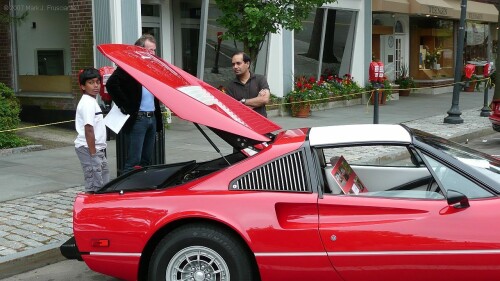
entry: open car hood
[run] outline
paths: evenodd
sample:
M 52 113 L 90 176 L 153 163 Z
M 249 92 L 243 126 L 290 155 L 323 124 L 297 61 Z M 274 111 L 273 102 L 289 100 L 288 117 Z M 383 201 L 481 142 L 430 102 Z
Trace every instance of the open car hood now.
M 180 118 L 189 121 L 207 126 L 234 147 L 241 147 L 271 140 L 265 135 L 282 128 L 278 125 L 262 116 L 233 98 L 186 72 L 154 55 L 150 54 L 146 49 L 137 46 L 118 44 L 104 44 L 97 47 L 100 52 L 132 76 Z

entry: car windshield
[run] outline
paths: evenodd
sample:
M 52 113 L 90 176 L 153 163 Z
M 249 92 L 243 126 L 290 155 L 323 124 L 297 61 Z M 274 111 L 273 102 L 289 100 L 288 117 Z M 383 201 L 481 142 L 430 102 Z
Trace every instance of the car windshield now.
M 418 140 L 427 144 L 458 160 L 459 161 L 466 164 L 479 172 L 485 176 L 492 179 L 497 182 L 500 182 L 500 159 L 494 157 L 450 141 L 419 131 L 415 131 Z

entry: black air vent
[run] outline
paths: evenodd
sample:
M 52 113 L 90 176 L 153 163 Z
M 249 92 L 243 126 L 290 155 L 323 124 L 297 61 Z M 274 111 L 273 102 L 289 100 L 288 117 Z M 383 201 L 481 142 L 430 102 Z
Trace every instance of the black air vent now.
M 231 183 L 230 188 L 232 190 L 249 190 L 278 191 L 301 192 L 309 192 L 310 190 L 306 179 L 303 152 L 299 151 L 285 156 L 267 164 L 237 179 Z

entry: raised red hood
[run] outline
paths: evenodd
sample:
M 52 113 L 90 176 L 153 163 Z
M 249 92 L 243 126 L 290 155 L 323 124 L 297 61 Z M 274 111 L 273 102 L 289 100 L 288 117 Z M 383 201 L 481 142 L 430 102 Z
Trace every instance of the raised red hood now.
M 104 44 L 97 47 L 99 51 L 132 76 L 178 116 L 179 118 L 256 141 L 264 142 L 271 140 L 265 135 L 282 128 L 281 127 L 224 93 L 184 71 L 156 56 L 151 54 L 143 48 L 138 46 L 118 44 Z

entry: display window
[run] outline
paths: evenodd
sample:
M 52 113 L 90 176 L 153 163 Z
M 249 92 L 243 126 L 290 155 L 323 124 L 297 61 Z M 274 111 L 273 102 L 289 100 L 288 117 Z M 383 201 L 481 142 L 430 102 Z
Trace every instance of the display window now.
M 425 17 L 419 17 L 417 18 L 410 18 L 411 34 L 411 40 L 410 59 L 412 62 L 410 72 L 416 79 L 440 79 L 453 77 L 454 73 L 454 34 L 453 21 L 449 20 Z

